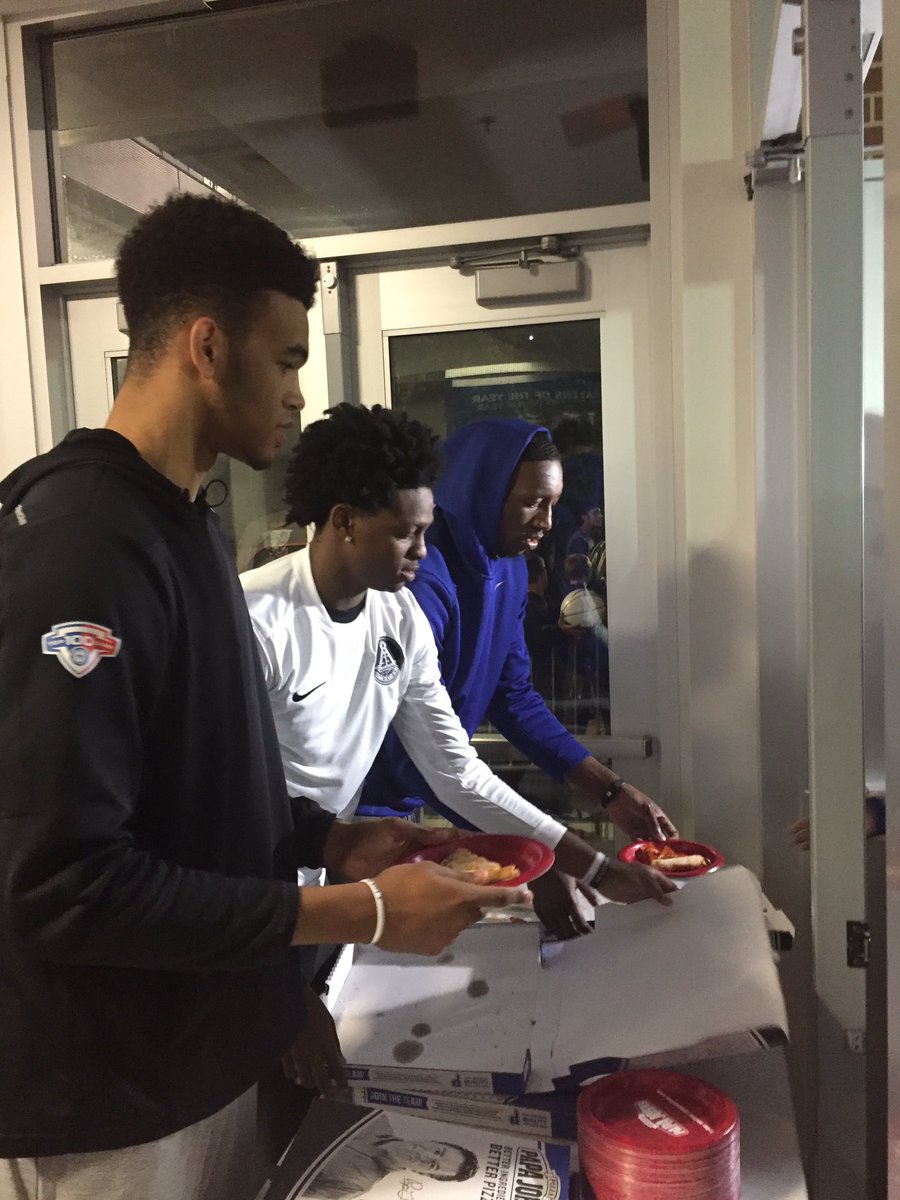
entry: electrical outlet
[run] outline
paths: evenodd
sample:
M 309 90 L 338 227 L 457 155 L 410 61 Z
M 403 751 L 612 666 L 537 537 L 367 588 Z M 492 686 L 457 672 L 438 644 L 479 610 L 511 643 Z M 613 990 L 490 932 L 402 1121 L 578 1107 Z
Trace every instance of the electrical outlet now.
M 866 1039 L 865 1030 L 857 1029 L 846 1029 L 845 1033 L 847 1048 L 850 1053 L 864 1055 L 866 1047 Z

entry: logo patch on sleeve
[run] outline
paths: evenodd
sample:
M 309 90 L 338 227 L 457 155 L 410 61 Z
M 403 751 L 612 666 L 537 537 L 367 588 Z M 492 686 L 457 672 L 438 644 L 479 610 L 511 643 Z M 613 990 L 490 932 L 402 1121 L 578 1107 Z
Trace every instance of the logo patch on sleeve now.
M 117 657 L 121 646 L 121 639 L 114 636 L 109 628 L 93 623 L 81 621 L 72 621 L 53 625 L 50 631 L 41 638 L 42 653 L 57 656 L 62 666 L 74 676 L 80 678 L 92 672 L 103 657 Z
M 404 655 L 400 645 L 392 638 L 383 635 L 377 642 L 374 671 L 375 680 L 380 684 L 388 685 L 397 679 L 404 661 Z

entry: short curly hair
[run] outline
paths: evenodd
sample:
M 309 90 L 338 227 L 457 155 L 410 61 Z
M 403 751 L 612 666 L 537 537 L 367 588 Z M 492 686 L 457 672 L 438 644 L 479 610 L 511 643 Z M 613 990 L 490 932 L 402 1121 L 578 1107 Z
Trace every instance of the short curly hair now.
M 391 506 L 398 491 L 432 486 L 440 473 L 441 460 L 437 449 L 438 437 L 428 427 L 402 413 L 377 405 L 369 409 L 344 402 L 328 410 L 327 417 L 312 424 L 302 432 L 293 450 L 286 473 L 284 494 L 288 507 L 288 522 L 323 527 L 335 505 L 345 503 L 370 514 Z
M 561 461 L 561 452 L 544 430 L 539 430 L 530 441 L 520 457 L 519 462 L 540 461 Z
M 240 204 L 209 195 L 175 194 L 148 211 L 122 240 L 116 264 L 118 292 L 124 307 L 130 340 L 129 363 L 151 364 L 179 325 L 193 313 L 213 316 L 229 336 L 239 338 L 250 324 L 262 292 L 275 290 L 300 301 L 308 311 L 313 305 L 319 266 L 273 222 Z

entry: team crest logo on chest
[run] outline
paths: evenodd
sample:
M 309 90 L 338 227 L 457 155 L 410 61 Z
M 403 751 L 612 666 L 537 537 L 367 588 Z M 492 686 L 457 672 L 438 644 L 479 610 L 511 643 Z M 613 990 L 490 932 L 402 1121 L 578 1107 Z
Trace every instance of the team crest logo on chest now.
M 404 661 L 404 655 L 399 644 L 392 638 L 383 635 L 378 641 L 376 649 L 374 672 L 375 679 L 379 684 L 388 685 L 397 679 Z
M 121 646 L 121 639 L 114 636 L 109 628 L 90 622 L 72 621 L 53 625 L 50 631 L 41 637 L 42 653 L 57 656 L 62 666 L 75 677 L 79 678 L 91 673 L 103 657 L 117 657 Z

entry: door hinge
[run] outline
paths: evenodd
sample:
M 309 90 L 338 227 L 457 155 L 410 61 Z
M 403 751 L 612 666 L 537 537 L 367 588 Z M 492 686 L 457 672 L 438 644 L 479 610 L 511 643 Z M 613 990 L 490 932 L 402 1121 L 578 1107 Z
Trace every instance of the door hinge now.
M 870 932 L 868 923 L 864 921 L 847 921 L 847 966 L 853 968 L 865 968 L 869 965 L 870 945 Z

